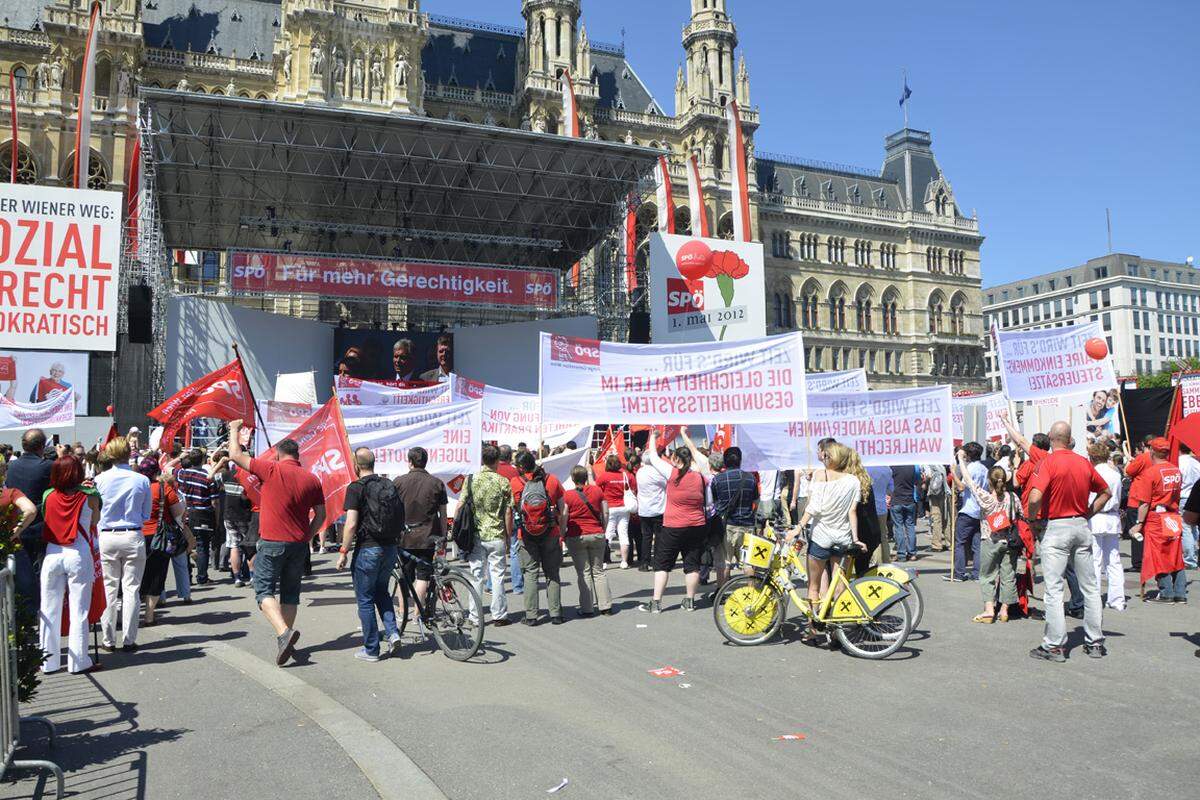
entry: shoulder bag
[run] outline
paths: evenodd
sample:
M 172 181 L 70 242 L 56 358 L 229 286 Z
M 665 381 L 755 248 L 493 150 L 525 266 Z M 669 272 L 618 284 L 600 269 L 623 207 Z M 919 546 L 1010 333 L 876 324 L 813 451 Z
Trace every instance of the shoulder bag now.
M 162 553 L 172 557 L 178 549 L 179 541 L 174 529 L 174 522 L 168 520 L 165 513 L 167 502 L 165 491 L 166 487 L 160 480 L 158 484 L 160 489 L 159 510 L 156 529 L 149 543 L 149 553 Z

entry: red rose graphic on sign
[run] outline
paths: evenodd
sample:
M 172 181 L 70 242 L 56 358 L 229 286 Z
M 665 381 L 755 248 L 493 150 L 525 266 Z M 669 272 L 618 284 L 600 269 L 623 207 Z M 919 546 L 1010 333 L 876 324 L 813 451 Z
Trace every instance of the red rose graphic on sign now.
M 735 293 L 734 281 L 746 277 L 749 272 L 749 265 L 733 251 L 713 251 L 704 241 L 692 240 L 683 245 L 676 253 L 676 267 L 687 282 L 699 281 L 703 278 L 714 278 L 726 308 L 731 308 Z M 728 326 L 722 326 L 718 341 L 723 340 Z

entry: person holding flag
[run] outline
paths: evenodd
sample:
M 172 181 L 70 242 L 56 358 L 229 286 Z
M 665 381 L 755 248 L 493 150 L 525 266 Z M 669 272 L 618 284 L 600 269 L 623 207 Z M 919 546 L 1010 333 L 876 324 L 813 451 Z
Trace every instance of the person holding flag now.
M 320 480 L 300 463 L 300 447 L 295 439 L 285 438 L 275 445 L 273 458 L 251 458 L 241 446 L 241 419 L 233 419 L 229 427 L 229 459 L 240 468 L 248 471 L 261 481 L 260 539 L 255 563 L 254 586 L 257 601 L 264 615 L 275 630 L 277 638 L 277 666 L 283 666 L 292 655 L 300 634 L 295 625 L 309 542 L 324 526 L 326 518 L 325 497 Z

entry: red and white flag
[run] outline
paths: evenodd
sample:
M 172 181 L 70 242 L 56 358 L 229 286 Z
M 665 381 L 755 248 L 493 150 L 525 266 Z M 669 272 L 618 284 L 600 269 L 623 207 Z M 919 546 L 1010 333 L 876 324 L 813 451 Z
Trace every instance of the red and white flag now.
M 626 206 L 624 238 L 625 279 L 627 294 L 631 294 L 638 286 L 636 264 L 637 237 L 636 224 L 636 200 L 635 195 L 631 193 L 626 200 Z
M 75 188 L 87 188 L 87 182 L 89 169 L 91 117 L 94 91 L 96 54 L 101 24 L 101 3 L 93 2 L 91 9 L 90 23 L 83 56 L 77 110 L 77 125 L 75 145 Z
M 131 149 L 126 186 L 125 208 L 126 212 L 126 228 L 130 250 L 137 257 L 137 242 L 140 211 L 141 183 L 141 120 L 139 116 L 134 131 L 133 144 Z
M 346 489 L 356 478 L 352 453 L 337 398 L 333 397 L 323 406 L 286 437 L 296 442 L 299 448 L 300 463 L 321 481 L 325 502 L 327 519 L 331 522 L 343 514 Z
M 254 427 L 255 413 L 252 389 L 239 358 L 229 364 L 203 377 L 181 390 L 150 412 L 148 416 L 164 425 L 162 440 L 164 449 L 170 446 L 176 431 L 195 418 L 213 418 L 229 421 L 240 418 L 248 427 Z
M 624 465 L 626 449 L 624 432 L 609 426 L 605 433 L 602 443 L 596 454 L 596 458 L 593 467 L 593 471 L 605 469 L 605 462 L 608 456 L 616 455 Z
M 675 209 L 672 193 L 671 180 L 666 156 L 660 156 L 655 174 L 656 178 L 656 195 L 658 210 L 658 231 L 674 235 L 675 231 L 674 219 Z
M 726 114 L 728 125 L 728 139 L 730 150 L 731 180 L 734 234 L 734 241 L 751 241 L 749 202 L 749 185 L 745 145 L 738 107 L 735 100 L 730 99 L 726 106 Z
M 10 102 L 11 144 L 10 183 L 15 185 L 17 181 L 17 171 L 19 148 L 19 135 L 17 101 L 17 92 L 14 73 L 10 71 L 9 76 Z
M 703 196 L 703 191 L 696 157 L 693 155 L 688 158 L 687 172 L 690 213 L 692 224 L 692 235 L 710 239 L 710 234 Z
M 560 79 L 563 96 L 562 100 L 563 106 L 563 134 L 573 138 L 581 137 L 577 101 L 569 71 L 564 69 Z
M 573 289 L 578 290 L 581 284 L 581 261 L 576 261 L 572 266 L 570 272 L 570 282 Z

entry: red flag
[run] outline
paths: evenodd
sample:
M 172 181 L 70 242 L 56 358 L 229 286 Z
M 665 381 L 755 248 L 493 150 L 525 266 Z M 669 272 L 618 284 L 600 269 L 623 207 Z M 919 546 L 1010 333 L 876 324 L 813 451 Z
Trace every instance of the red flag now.
M 101 444 L 101 450 L 111 441 L 119 436 L 119 432 L 116 424 L 114 421 L 110 426 L 110 428 Z
M 572 265 L 570 273 L 570 282 L 573 289 L 577 290 L 580 288 L 581 280 L 581 262 L 577 261 Z
M 346 489 L 356 478 L 351 451 L 338 402 L 335 396 L 287 436 L 299 445 L 301 464 L 321 481 L 325 499 L 327 519 L 331 522 L 342 516 Z
M 255 413 L 251 388 L 239 358 L 229 364 L 203 377 L 181 390 L 150 412 L 148 416 L 164 425 L 162 442 L 171 442 L 177 430 L 196 418 L 213 418 L 229 421 L 240 418 L 249 428 L 254 426 Z
M 91 122 L 96 68 L 96 54 L 101 26 L 101 2 L 92 2 L 91 8 L 88 35 L 85 41 L 80 73 L 80 82 L 78 98 L 74 163 L 75 173 L 75 188 L 88 188 Z
M 714 436 L 711 449 L 715 452 L 723 452 L 732 445 L 733 435 L 733 425 L 724 424 L 717 426 Z
M 606 432 L 600 448 L 598 449 L 596 459 L 592 466 L 594 471 L 604 470 L 606 458 L 610 455 L 616 455 L 624 465 L 626 458 L 626 449 L 624 432 L 616 430 L 610 425 Z
M 636 208 L 634 195 L 630 194 L 627 198 L 626 203 L 624 256 L 625 260 L 626 293 L 630 295 L 638 286 L 636 264 L 637 236 L 636 227 Z
M 1170 441 L 1171 446 L 1169 461 L 1173 464 L 1179 465 L 1179 445 L 1182 443 L 1191 449 L 1193 453 L 1200 453 L 1200 414 L 1192 414 L 1185 417 L 1183 413 L 1182 388 L 1176 387 L 1171 414 L 1167 429 L 1167 437 Z
M 126 224 L 127 238 L 131 251 L 136 254 L 140 208 L 141 172 L 140 116 L 138 124 L 135 128 L 126 184 Z

